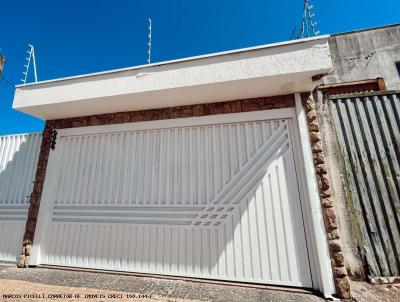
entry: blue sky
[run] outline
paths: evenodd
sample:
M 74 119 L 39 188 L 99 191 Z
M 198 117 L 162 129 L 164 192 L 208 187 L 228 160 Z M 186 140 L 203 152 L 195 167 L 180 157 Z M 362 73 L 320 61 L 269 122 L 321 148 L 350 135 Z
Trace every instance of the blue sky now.
M 44 80 L 137 65 L 146 64 L 147 18 L 151 17 L 153 21 L 153 48 L 152 61 L 156 62 L 288 40 L 294 26 L 298 26 L 300 22 L 303 0 L 281 0 L 277 1 L 259 0 L 140 0 L 53 1 L 45 0 L 27 1 L 3 0 L 1 4 L 0 29 L 0 52 L 7 57 L 4 75 L 12 83 L 19 83 L 22 73 L 28 43 L 35 45 L 39 80 Z M 323 1 L 313 0 L 319 30 L 324 34 L 348 31 L 400 22 L 400 0 L 382 0 L 378 2 L 369 0 L 327 0 Z M 42 131 L 44 122 L 11 109 L 14 92 L 14 87 L 3 80 L 0 83 L 0 134 L 22 133 Z

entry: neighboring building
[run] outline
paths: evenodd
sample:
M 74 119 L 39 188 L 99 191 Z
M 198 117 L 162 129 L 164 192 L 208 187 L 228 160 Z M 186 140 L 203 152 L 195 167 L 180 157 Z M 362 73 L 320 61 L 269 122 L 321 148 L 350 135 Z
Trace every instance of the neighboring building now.
M 329 44 L 332 58 L 333 68 L 332 72 L 323 79 L 324 84 L 330 84 L 343 83 L 383 78 L 387 89 L 390 90 L 396 90 L 400 89 L 400 24 L 351 32 L 332 35 L 329 40 Z

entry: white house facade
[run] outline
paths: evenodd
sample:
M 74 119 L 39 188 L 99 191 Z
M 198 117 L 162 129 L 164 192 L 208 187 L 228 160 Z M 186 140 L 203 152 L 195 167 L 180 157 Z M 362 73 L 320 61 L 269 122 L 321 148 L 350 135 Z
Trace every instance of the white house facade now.
M 20 266 L 45 265 L 96 269 L 286 286 L 317 289 L 327 297 L 334 295 L 345 296 L 341 291 L 348 279 L 343 264 L 335 265 L 335 257 L 340 251 L 339 238 L 324 217 L 331 207 L 327 206 L 330 196 L 316 167 L 323 156 L 314 135 L 317 128 L 310 92 L 317 86 L 322 75 L 331 71 L 332 67 L 327 36 L 136 67 L 24 85 L 17 88 L 13 105 L 15 109 L 46 120 L 24 237 Z

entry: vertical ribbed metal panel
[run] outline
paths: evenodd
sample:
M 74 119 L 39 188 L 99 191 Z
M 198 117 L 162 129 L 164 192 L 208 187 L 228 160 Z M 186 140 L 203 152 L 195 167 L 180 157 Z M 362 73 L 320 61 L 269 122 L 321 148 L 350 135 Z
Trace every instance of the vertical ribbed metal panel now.
M 47 264 L 219 279 L 308 287 L 312 286 L 299 199 L 288 120 L 278 120 L 139 131 L 60 137 L 57 143 L 54 158 L 56 170 L 54 176 L 55 190 L 50 199 L 52 213 L 44 241 L 40 243 L 43 263 Z
M 331 105 L 332 113 L 342 157 L 343 170 L 345 175 L 346 187 L 354 209 L 354 218 L 357 222 L 358 228 L 356 235 L 363 253 L 363 257 L 366 261 L 370 276 L 399 276 L 400 268 L 400 134 L 400 101 L 399 94 L 393 93 L 384 94 L 376 93 L 344 98 L 333 99 Z
M 41 140 L 41 134 L 25 134 L 19 135 L 0 136 L 0 261 L 15 261 L 18 254 L 25 225 L 26 218 L 29 200 L 29 196 L 32 190 Z

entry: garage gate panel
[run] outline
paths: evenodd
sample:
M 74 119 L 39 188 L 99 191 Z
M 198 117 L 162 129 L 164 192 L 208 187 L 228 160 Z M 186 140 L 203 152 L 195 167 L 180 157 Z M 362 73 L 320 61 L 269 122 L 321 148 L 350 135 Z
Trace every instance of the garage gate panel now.
M 49 221 L 41 243 L 41 263 L 45 264 L 184 276 L 308 287 L 312 286 L 291 143 L 290 119 L 247 122 L 133 131 L 62 136 L 58 138 L 52 164 L 53 189 L 46 200 L 50 205 Z
M 16 261 L 20 251 L 20 247 L 22 243 L 22 238 L 25 227 L 27 212 L 29 204 L 29 197 L 32 191 L 41 138 L 41 134 L 24 134 L 20 135 L 16 135 L 0 136 L 0 261 Z

